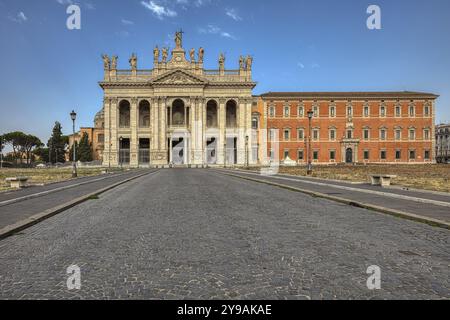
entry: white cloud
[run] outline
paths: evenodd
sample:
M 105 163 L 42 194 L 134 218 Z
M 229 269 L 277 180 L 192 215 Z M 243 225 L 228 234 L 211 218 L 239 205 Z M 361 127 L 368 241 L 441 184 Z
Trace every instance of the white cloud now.
M 12 21 L 19 23 L 22 23 L 27 21 L 28 19 L 24 13 L 25 12 L 20 11 L 16 16 L 9 16 L 8 18 Z
M 315 69 L 316 68 L 320 68 L 320 65 L 317 63 L 313 63 L 311 66 L 311 68 Z
M 231 8 L 227 8 L 225 12 L 227 13 L 225 14 L 234 20 L 237 21 L 241 21 L 242 19 L 238 14 L 236 10 L 237 9 Z
M 178 13 L 168 8 L 158 4 L 151 0 L 148 1 L 150 2 L 141 1 L 142 5 L 149 10 L 154 14 L 155 14 L 158 19 L 162 20 L 166 17 L 176 17 Z
M 305 67 L 305 65 L 303 63 L 299 62 L 298 61 L 297 65 L 299 68 L 304 69 Z
M 56 0 L 59 4 L 64 5 L 68 5 L 73 4 L 73 1 L 71 0 Z
M 198 31 L 201 34 L 218 34 L 223 37 L 235 40 L 237 40 L 237 38 L 235 36 L 228 32 L 222 30 L 220 27 L 213 25 L 209 24 L 206 28 L 199 28 Z
M 124 19 L 122 17 L 121 21 L 123 25 L 134 25 L 134 22 L 130 20 Z

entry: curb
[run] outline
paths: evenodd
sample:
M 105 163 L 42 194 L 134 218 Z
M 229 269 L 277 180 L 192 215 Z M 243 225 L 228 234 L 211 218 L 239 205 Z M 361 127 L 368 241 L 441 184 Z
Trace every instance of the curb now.
M 121 185 L 149 174 L 155 174 L 160 170 L 155 170 L 157 171 L 148 172 L 135 176 L 119 182 L 75 199 L 58 206 L 51 208 L 10 225 L 0 229 L 0 240 L 8 237 L 16 233 L 34 225 L 55 215 L 73 207 L 105 192 L 117 187 Z
M 8 200 L 0 201 L 0 207 L 8 205 L 27 200 L 35 198 L 49 194 L 69 189 L 87 184 L 94 182 L 105 180 L 105 179 L 117 177 L 127 173 L 120 173 L 118 174 L 109 175 L 107 176 L 103 175 L 91 176 L 97 178 L 87 181 L 85 181 L 66 186 L 39 192 L 17 198 L 15 198 Z M 58 183 L 70 181 L 75 181 L 81 178 L 76 178 L 74 179 L 69 179 L 69 180 L 50 183 L 44 186 Z
M 360 208 L 362 208 L 377 212 L 418 222 L 427 224 L 431 226 L 438 227 L 450 230 L 450 223 L 440 220 L 419 215 L 388 208 L 365 203 L 347 199 L 328 195 L 321 193 L 299 188 L 273 182 L 246 177 L 234 174 L 226 173 L 221 172 L 222 174 L 246 180 L 278 187 L 292 191 L 307 194 L 314 197 L 321 198 L 341 203 Z

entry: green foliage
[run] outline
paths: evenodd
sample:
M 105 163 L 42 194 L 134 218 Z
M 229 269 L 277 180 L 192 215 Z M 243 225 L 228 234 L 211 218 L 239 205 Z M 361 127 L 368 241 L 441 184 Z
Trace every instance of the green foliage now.
M 75 141 L 76 153 L 76 161 L 86 162 L 90 162 L 93 161 L 93 150 L 92 145 L 89 141 L 88 133 L 84 133 L 79 143 Z M 73 144 L 69 151 L 70 161 L 74 160 L 73 159 Z
M 13 160 L 16 162 L 20 162 L 19 160 L 25 157 L 27 163 L 31 163 L 33 159 L 32 154 L 32 149 L 42 146 L 42 143 L 38 137 L 18 131 L 7 133 L 2 136 L 3 145 L 10 144 L 13 150 Z
M 58 162 L 63 163 L 65 162 L 65 152 L 68 145 L 68 137 L 62 134 L 62 127 L 59 122 L 55 122 L 55 124 L 52 131 L 52 135 L 48 141 L 47 145 L 50 150 L 49 155 L 50 157 L 49 162 L 54 163 Z

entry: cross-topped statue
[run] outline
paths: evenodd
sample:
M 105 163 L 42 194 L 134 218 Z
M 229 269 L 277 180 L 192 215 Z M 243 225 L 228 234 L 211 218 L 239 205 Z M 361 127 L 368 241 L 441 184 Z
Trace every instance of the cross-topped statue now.
M 181 49 L 182 47 L 182 37 L 184 32 L 182 30 L 175 32 L 175 41 L 176 47 L 177 49 Z

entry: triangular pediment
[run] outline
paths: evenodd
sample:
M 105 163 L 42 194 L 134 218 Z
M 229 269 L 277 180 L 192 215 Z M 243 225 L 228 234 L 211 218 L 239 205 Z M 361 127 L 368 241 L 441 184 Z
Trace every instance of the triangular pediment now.
M 159 85 L 202 85 L 206 84 L 206 81 L 200 77 L 189 72 L 182 70 L 173 70 L 157 77 L 151 81 L 152 84 Z

